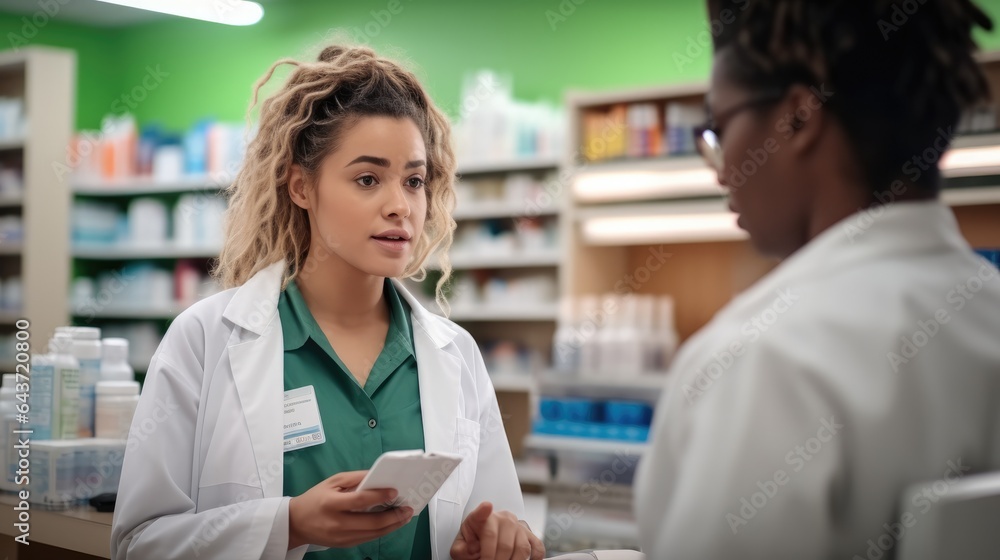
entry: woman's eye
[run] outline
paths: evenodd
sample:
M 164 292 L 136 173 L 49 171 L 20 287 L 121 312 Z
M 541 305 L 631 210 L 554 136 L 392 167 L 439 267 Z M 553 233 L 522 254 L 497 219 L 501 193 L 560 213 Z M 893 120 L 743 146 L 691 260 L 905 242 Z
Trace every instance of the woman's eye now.
M 366 187 L 372 187 L 376 185 L 377 181 L 375 177 L 371 175 L 366 175 L 358 178 L 356 181 L 359 185 Z
M 407 183 L 411 188 L 416 189 L 423 187 L 425 184 L 424 180 L 418 177 L 413 177 L 408 179 Z

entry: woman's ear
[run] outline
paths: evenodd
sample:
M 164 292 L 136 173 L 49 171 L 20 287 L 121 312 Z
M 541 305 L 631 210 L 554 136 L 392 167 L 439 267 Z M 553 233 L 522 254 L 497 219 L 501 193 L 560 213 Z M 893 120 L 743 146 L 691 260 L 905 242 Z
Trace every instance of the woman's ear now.
M 311 205 L 309 197 L 307 195 L 307 187 L 304 173 L 300 165 L 294 163 L 290 170 L 288 185 L 288 192 L 293 203 L 303 209 L 309 209 Z

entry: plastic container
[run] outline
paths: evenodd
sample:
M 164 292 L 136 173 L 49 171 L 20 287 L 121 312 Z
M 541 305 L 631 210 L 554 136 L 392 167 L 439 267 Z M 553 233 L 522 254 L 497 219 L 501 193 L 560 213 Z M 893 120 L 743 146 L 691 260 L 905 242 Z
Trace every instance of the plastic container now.
M 101 369 L 102 345 L 100 338 L 101 332 L 99 328 L 89 327 L 74 327 L 69 331 L 73 337 L 72 354 L 78 360 L 79 372 L 80 398 L 77 431 L 77 437 L 82 438 L 94 437 L 95 397 L 95 386 L 100 379 Z
M 16 450 L 13 448 L 15 435 L 13 431 L 22 428 L 15 418 L 16 412 L 15 388 L 16 374 L 3 374 L 2 379 L 2 386 L 0 386 L 0 448 L 3 461 L 2 471 L 3 475 L 0 479 L 0 490 L 7 491 L 16 491 L 17 487 L 14 483 L 17 460 Z
M 97 384 L 96 433 L 98 438 L 103 438 L 124 440 L 128 438 L 129 431 L 134 414 L 139 401 L 139 383 L 134 381 L 103 381 Z
M 51 434 L 52 439 L 76 439 L 77 431 L 80 403 L 79 364 L 72 354 L 73 340 L 69 333 L 57 331 L 49 345 L 54 370 L 53 381 L 53 388 Z
M 129 345 L 129 340 L 122 338 L 105 338 L 102 342 L 102 357 L 100 373 L 100 381 L 134 381 L 134 371 L 128 361 Z

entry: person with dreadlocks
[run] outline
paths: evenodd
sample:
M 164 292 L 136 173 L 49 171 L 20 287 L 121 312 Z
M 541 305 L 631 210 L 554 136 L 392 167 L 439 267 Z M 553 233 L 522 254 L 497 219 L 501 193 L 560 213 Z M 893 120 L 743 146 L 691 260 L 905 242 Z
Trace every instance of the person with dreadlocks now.
M 988 98 L 988 87 L 974 56 L 973 28 L 993 29 L 991 20 L 969 0 L 915 1 L 904 25 L 892 24 L 895 5 L 891 0 L 711 0 L 708 7 L 713 20 L 733 22 L 717 30 L 708 102 L 709 122 L 695 132 L 700 151 L 729 193 L 730 206 L 758 252 L 782 259 L 774 270 L 732 301 L 686 343 L 671 366 L 669 385 L 656 412 L 650 445 L 637 474 L 635 507 L 643 551 L 653 559 L 826 559 L 887 557 L 905 529 L 898 516 L 902 490 L 914 483 L 1000 469 L 1000 281 L 997 270 L 975 255 L 961 235 L 951 211 L 937 199 L 942 179 L 936 161 L 948 147 L 962 111 Z
M 255 88 L 254 99 L 280 65 L 293 67 L 286 81 L 261 106 L 257 132 L 231 188 L 224 245 L 215 274 L 227 289 L 192 306 L 173 321 L 151 361 L 126 450 L 112 531 L 111 557 L 120 560 L 260 559 L 401 560 L 542 560 L 545 546 L 525 524 L 522 497 L 495 392 L 474 339 L 454 323 L 425 309 L 399 280 L 422 275 L 430 257 L 436 257 L 444 276 L 437 285 L 438 295 L 450 272 L 447 254 L 453 231 L 455 161 L 448 122 L 411 71 L 365 47 L 329 46 L 313 61 L 278 60 Z M 417 488 L 356 490 L 377 458 L 387 451 L 415 449 L 462 456 L 456 471 L 430 472 Z M 368 511 L 415 492 L 430 506 L 420 511 L 405 507 Z

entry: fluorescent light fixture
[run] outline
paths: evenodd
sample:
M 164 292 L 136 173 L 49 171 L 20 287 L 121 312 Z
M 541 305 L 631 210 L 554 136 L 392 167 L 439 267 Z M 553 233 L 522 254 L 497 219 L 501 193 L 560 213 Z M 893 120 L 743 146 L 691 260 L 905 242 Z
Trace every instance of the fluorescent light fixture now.
M 737 214 L 730 212 L 716 212 L 718 213 L 674 214 L 587 218 L 582 221 L 582 233 L 585 242 L 592 245 L 631 245 L 653 243 L 682 243 L 739 240 L 748 238 L 747 233 L 737 226 Z
M 107 3 L 183 17 L 228 25 L 241 26 L 256 24 L 263 17 L 263 8 L 259 3 L 243 0 L 97 0 Z
M 588 202 L 673 198 L 695 196 L 715 196 L 723 194 L 723 189 L 718 185 L 716 172 L 704 167 L 692 169 L 666 170 L 638 170 L 616 171 L 582 172 L 574 182 L 574 192 L 578 201 Z
M 990 175 L 1000 173 L 1000 146 L 984 146 L 953 149 L 944 154 L 941 160 L 940 167 L 949 176 L 978 175 Z

